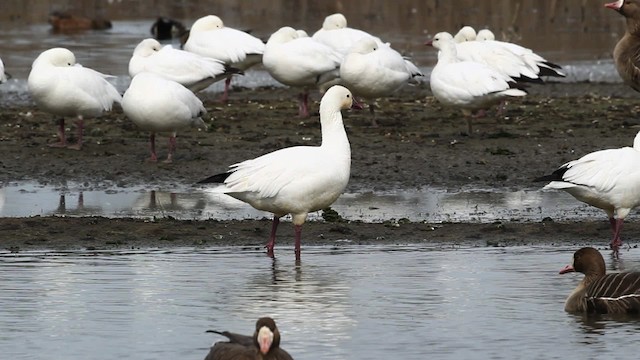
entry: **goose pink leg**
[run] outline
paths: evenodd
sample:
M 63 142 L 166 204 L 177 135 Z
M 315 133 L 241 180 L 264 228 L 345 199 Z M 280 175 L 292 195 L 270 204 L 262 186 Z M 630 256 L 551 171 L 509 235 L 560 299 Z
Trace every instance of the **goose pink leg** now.
M 50 147 L 66 147 L 67 143 L 66 142 L 65 130 L 64 126 L 65 122 L 64 118 L 62 118 L 58 120 L 58 128 L 57 132 L 59 140 L 58 142 L 47 145 Z
M 620 235 L 622 228 L 624 219 L 616 219 L 612 217 L 612 218 L 609 219 L 612 229 L 613 233 L 613 237 L 610 244 L 611 249 L 617 252 L 620 247 L 621 245 L 622 247 L 622 241 L 620 237 Z
M 274 215 L 273 221 L 272 224 L 272 228 L 268 243 L 264 246 L 267 250 L 267 254 L 272 257 L 274 256 L 274 250 L 276 237 L 276 233 L 279 222 L 279 218 L 278 217 Z
M 151 156 L 148 161 L 153 162 L 157 162 L 157 157 L 155 145 L 155 133 L 150 133 L 149 138 L 150 144 L 150 148 Z
M 229 97 L 229 92 L 231 80 L 231 77 L 229 77 L 225 79 L 225 84 L 224 91 L 223 95 L 220 100 L 222 103 L 226 103 L 228 101 Z
M 172 161 L 174 151 L 175 153 L 176 145 L 176 136 L 174 132 L 169 138 L 169 145 L 167 159 L 163 162 L 167 163 L 171 163 Z
M 82 116 L 79 116 L 75 123 L 77 128 L 77 143 L 73 145 L 68 145 L 67 148 L 76 150 L 80 150 L 82 147 L 83 143 L 84 121 Z
M 299 95 L 299 117 L 301 118 L 305 118 L 309 117 L 308 102 L 308 93 L 305 89 L 305 91 Z
M 302 225 L 296 225 L 294 226 L 295 236 L 295 254 L 296 260 L 300 260 L 301 250 L 301 237 Z

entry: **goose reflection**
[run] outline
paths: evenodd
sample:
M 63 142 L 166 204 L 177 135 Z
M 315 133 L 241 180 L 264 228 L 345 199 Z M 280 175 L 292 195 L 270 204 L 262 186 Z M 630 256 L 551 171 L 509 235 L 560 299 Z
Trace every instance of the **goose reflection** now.
M 614 329 L 624 327 L 625 332 L 632 333 L 640 332 L 640 322 L 637 315 L 621 314 L 573 314 L 572 317 L 579 326 L 579 327 L 585 334 L 584 343 L 588 344 L 601 343 L 605 346 L 605 339 L 601 336 Z
M 336 342 L 348 339 L 351 331 L 358 323 L 352 318 L 351 299 L 351 286 L 344 279 L 338 267 L 314 265 L 298 261 L 293 262 L 293 267 L 289 261 L 278 258 L 267 258 L 259 263 L 265 271 L 255 271 L 246 280 L 244 288 L 250 290 L 242 294 L 234 301 L 228 303 L 230 313 L 254 313 L 258 314 L 265 309 L 269 309 L 274 317 L 277 317 L 282 329 L 299 333 L 309 332 L 303 336 L 313 337 L 320 333 L 330 336 Z M 293 348 L 288 351 L 295 352 Z
M 64 192 L 59 194 L 58 205 L 56 209 L 51 214 L 56 215 L 85 216 L 102 212 L 101 206 L 95 204 L 90 206 L 85 205 L 84 194 L 82 191 L 78 192 L 76 203 L 74 207 L 67 206 L 67 196 L 72 197 L 74 196 L 64 193 Z
M 198 216 L 206 207 L 206 200 L 201 197 L 197 194 L 191 193 L 181 193 L 152 190 L 137 197 L 132 206 L 132 211 L 140 215 L 151 216 L 172 216 L 180 218 L 186 218 L 191 213 L 193 213 L 193 217 Z

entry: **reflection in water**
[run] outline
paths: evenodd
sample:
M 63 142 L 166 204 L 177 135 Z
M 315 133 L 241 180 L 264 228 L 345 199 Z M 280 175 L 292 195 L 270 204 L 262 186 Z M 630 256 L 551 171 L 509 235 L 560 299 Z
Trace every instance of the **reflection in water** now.
M 585 317 L 566 314 L 563 310 L 564 300 L 581 276 L 559 276 L 556 271 L 576 249 L 559 247 L 460 248 L 444 250 L 436 247 L 409 245 L 399 246 L 310 247 L 305 253 L 304 262 L 296 263 L 293 255 L 271 259 L 258 250 L 227 248 L 48 253 L 0 253 L 0 346 L 6 359 L 31 358 L 86 359 L 88 353 L 92 359 L 202 358 L 215 338 L 203 331 L 213 329 L 249 333 L 257 317 L 268 315 L 275 317 L 282 332 L 283 346 L 297 359 L 422 359 L 427 349 L 431 357 L 442 359 L 481 358 L 549 358 L 633 358 L 637 351 L 635 340 L 640 324 L 638 318 Z M 621 254 L 628 262 L 639 263 L 640 255 L 636 249 Z
M 369 222 L 379 222 L 384 220 L 405 218 L 412 221 L 441 222 L 466 222 L 487 223 L 497 221 L 540 221 L 548 216 L 555 220 L 590 219 L 602 219 L 601 211 L 593 207 L 577 202 L 569 194 L 536 190 L 532 191 L 498 192 L 493 190 L 463 190 L 454 192 L 431 188 L 410 191 L 350 193 L 344 194 L 331 206 L 345 219 Z M 243 219 L 260 219 L 269 215 L 227 195 L 198 189 L 173 187 L 167 191 L 137 187 L 88 190 L 71 184 L 67 190 L 28 183 L 14 183 L 2 187 L 0 195 L 0 217 L 25 217 L 39 215 L 60 215 L 152 218 L 170 217 L 191 220 L 214 219 L 222 220 Z M 320 220 L 321 213 L 317 212 L 309 215 L 310 220 Z M 69 206 L 71 200 L 75 207 Z

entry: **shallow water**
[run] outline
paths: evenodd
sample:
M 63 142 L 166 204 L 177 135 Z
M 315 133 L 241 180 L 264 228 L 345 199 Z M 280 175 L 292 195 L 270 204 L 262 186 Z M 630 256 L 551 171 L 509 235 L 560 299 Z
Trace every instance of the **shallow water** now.
M 584 220 L 589 218 L 604 219 L 604 212 L 580 202 L 564 192 L 557 191 L 523 190 L 518 191 L 473 189 L 452 191 L 436 188 L 404 189 L 395 191 L 348 193 L 342 195 L 331 207 L 345 219 L 372 222 L 404 218 L 414 221 L 439 222 L 464 222 L 487 223 L 498 221 L 540 221 L 548 216 L 556 220 Z M 175 187 L 166 189 L 142 187 L 85 189 L 81 186 L 73 185 L 64 188 L 28 183 L 9 183 L 0 189 L 0 217 L 22 217 L 55 215 L 154 218 L 169 217 L 188 220 L 203 220 L 210 219 L 227 220 L 260 219 L 271 214 L 254 209 L 250 206 L 225 194 L 215 193 L 202 188 Z M 320 218 L 321 213 L 310 214 L 311 221 Z
M 0 346 L 6 359 L 122 359 L 203 358 L 215 337 L 203 331 L 211 328 L 250 333 L 256 318 L 266 315 L 275 316 L 282 333 L 282 345 L 297 359 L 423 359 L 427 356 L 442 359 L 489 359 L 636 358 L 636 339 L 640 324 L 637 319 L 585 318 L 564 313 L 564 298 L 579 281 L 579 275 L 558 275 L 558 270 L 571 259 L 574 248 L 546 247 L 477 248 L 446 248 L 421 246 L 305 247 L 302 263 L 297 266 L 290 251 L 272 261 L 261 252 L 226 248 L 54 253 L 40 252 L 0 253 Z M 640 269 L 640 249 L 623 252 L 620 260 L 614 262 L 605 254 L 608 269 L 616 270 Z

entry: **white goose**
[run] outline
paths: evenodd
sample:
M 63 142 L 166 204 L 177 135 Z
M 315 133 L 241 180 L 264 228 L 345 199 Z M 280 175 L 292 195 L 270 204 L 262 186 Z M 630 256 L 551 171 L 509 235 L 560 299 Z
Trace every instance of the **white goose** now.
M 6 73 L 5 72 L 4 64 L 2 60 L 1 58 L 0 61 L 0 85 L 8 80 L 8 77 Z
M 212 176 L 199 183 L 220 183 L 213 191 L 220 191 L 249 204 L 257 209 L 274 213 L 273 223 L 270 238 L 265 247 L 272 256 L 276 238 L 276 232 L 280 217 L 291 213 L 295 230 L 295 246 L 296 258 L 300 256 L 301 229 L 309 213 L 323 209 L 332 204 L 342 193 L 346 187 L 350 176 L 351 156 L 350 146 L 343 123 L 341 111 L 358 105 L 349 90 L 336 84 L 324 94 L 320 104 L 320 115 L 322 142 L 320 146 L 298 146 L 281 149 L 250 160 L 231 165 L 228 172 Z
M 332 48 L 338 52 L 343 56 L 346 56 L 353 45 L 364 38 L 372 38 L 379 44 L 383 44 L 382 40 L 362 30 L 351 28 L 347 26 L 347 19 L 342 13 L 336 13 L 326 17 L 323 23 L 322 28 L 315 32 L 312 37 L 317 41 L 322 43 Z
M 157 157 L 155 146 L 155 133 L 170 132 L 169 149 L 166 161 L 171 163 L 176 146 L 176 131 L 190 127 L 207 128 L 201 116 L 207 112 L 201 101 L 187 88 L 176 82 L 150 72 L 142 72 L 134 77 L 123 97 L 122 104 L 123 110 L 126 116 L 142 129 L 150 132 L 150 144 L 151 156 L 150 161 L 157 162 Z
M 55 147 L 66 147 L 79 150 L 82 146 L 84 121 L 84 117 L 96 117 L 111 109 L 114 102 L 121 103 L 121 97 L 116 88 L 106 80 L 109 76 L 77 64 L 74 54 L 66 48 L 52 48 L 41 53 L 34 61 L 28 79 L 28 87 L 31 94 L 38 107 L 47 112 L 60 117 L 58 134 L 60 142 L 49 145 Z M 65 134 L 64 116 L 77 116 L 77 143 L 73 145 L 67 145 Z
M 635 136 L 633 147 L 627 147 L 602 150 L 590 153 L 578 159 L 565 163 L 551 174 L 535 179 L 537 181 L 551 181 L 542 189 L 551 189 L 564 190 L 580 201 L 604 210 L 608 215 L 613 234 L 610 246 L 616 252 L 622 243 L 620 236 L 624 219 L 632 209 L 640 205 L 640 132 Z
M 550 62 L 541 56 L 535 53 L 530 49 L 514 43 L 499 41 L 495 41 L 495 35 L 488 29 L 482 29 L 477 33 L 476 40 L 482 42 L 487 45 L 501 47 L 505 48 L 518 56 L 539 76 L 565 77 L 566 75 L 561 70 L 561 66 Z
M 266 45 L 263 57 L 263 65 L 272 77 L 283 84 L 290 86 L 304 88 L 300 96 L 299 115 L 303 117 L 309 117 L 308 102 L 308 92 L 310 87 L 318 87 L 339 77 L 341 59 L 340 55 L 331 48 L 309 37 L 300 37 L 295 29 L 288 27 L 282 27 L 271 35 Z
M 472 129 L 470 111 L 482 109 L 499 102 L 504 98 L 525 96 L 526 92 L 511 87 L 515 84 L 513 79 L 494 69 L 484 64 L 471 61 L 461 61 L 457 56 L 456 44 L 451 34 L 444 32 L 436 34 L 427 44 L 439 49 L 438 61 L 431 74 L 430 81 L 431 90 L 438 101 L 445 105 L 462 108 L 467 117 L 468 130 L 470 135 Z
M 476 32 L 474 28 L 470 26 L 463 26 L 454 36 L 454 40 L 456 43 L 460 43 L 468 41 L 475 41 L 477 36 Z
M 380 44 L 370 37 L 366 37 L 359 40 L 351 49 L 340 66 L 340 81 L 357 96 L 372 99 L 389 96 L 419 76 L 423 76 L 419 69 L 404 58 L 387 44 Z M 371 104 L 369 109 L 373 112 L 374 108 Z
M 155 39 L 149 38 L 142 41 L 137 45 L 129 62 L 129 73 L 132 78 L 138 74 L 145 71 L 154 73 L 181 84 L 193 91 L 197 92 L 206 88 L 211 84 L 218 81 L 226 78 L 239 71 L 231 68 L 220 60 L 210 58 L 206 58 L 197 54 L 183 50 L 175 49 L 170 45 L 163 46 Z
M 519 55 L 504 47 L 485 42 L 474 41 L 477 39 L 476 30 L 470 26 L 463 26 L 454 37 L 454 41 L 456 42 L 457 56 L 461 61 L 472 61 L 482 63 L 491 67 L 499 71 L 517 81 L 540 83 L 542 82 L 538 75 L 539 70 L 537 66 L 527 63 L 526 60 Z
M 227 27 L 225 27 L 223 21 L 218 17 L 214 15 L 208 15 L 195 21 L 190 30 L 189 38 L 184 45 L 184 49 L 202 56 L 217 59 L 232 67 L 243 71 L 261 62 L 265 46 L 261 40 L 243 31 Z M 229 88 L 231 77 L 228 77 L 225 82 L 225 88 L 222 101 L 227 101 Z

